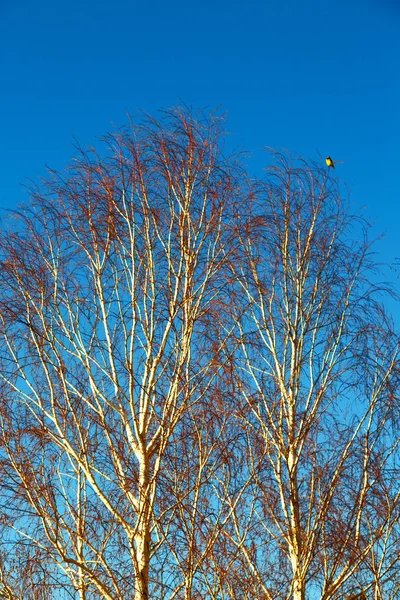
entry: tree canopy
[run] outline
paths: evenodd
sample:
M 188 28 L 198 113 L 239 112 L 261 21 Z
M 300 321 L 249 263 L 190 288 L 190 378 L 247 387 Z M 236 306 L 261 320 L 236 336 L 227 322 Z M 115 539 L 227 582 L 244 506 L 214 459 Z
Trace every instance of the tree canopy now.
M 261 179 L 250 178 L 239 157 L 223 154 L 223 121 L 213 115 L 195 115 L 180 109 L 165 112 L 159 122 L 152 118 L 107 136 L 100 152 L 81 150 L 66 173 L 51 173 L 47 181 L 31 191 L 30 201 L 4 222 L 0 235 L 0 391 L 0 494 L 1 500 L 0 591 L 3 598 L 24 600 L 49 598 L 164 600 L 287 600 L 400 597 L 399 566 L 399 338 L 382 301 L 391 288 L 377 283 L 376 266 L 363 222 L 342 197 L 333 169 L 271 150 L 270 165 Z

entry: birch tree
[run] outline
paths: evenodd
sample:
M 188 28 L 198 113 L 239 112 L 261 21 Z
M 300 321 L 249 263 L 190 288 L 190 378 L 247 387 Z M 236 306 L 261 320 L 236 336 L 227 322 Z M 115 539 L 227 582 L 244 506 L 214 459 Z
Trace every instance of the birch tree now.
M 101 155 L 83 150 L 68 174 L 54 174 L 41 189 L 31 194 L 31 204 L 21 209 L 1 236 L 1 285 L 0 314 L 2 402 L 1 419 L 1 465 L 3 520 L 9 528 L 9 551 L 21 544 L 35 548 L 38 560 L 52 564 L 46 585 L 62 589 L 62 597 L 146 600 L 150 597 L 169 597 L 157 577 L 157 553 L 166 541 L 165 532 L 160 536 L 154 514 L 168 513 L 169 498 L 159 484 L 168 445 L 186 412 L 208 394 L 220 367 L 216 357 L 220 350 L 206 330 L 209 323 L 220 319 L 219 303 L 224 269 L 233 239 L 229 216 L 237 203 L 237 166 L 221 154 L 219 120 L 196 119 L 184 113 L 171 111 L 158 123 L 153 120 L 106 138 L 106 149 Z M 32 588 L 24 598 L 35 597 Z
M 238 225 L 243 251 L 240 259 L 232 263 L 236 283 L 237 349 L 235 368 L 240 399 L 237 410 L 238 422 L 247 430 L 247 490 L 237 504 L 237 494 L 229 493 L 232 510 L 230 540 L 241 552 L 242 560 L 257 582 L 260 598 L 304 600 L 308 598 L 337 599 L 363 591 L 372 597 L 385 577 L 386 567 L 381 566 L 373 548 L 387 548 L 398 537 L 399 495 L 394 482 L 398 476 L 399 441 L 397 388 L 398 382 L 398 339 L 380 301 L 385 287 L 379 284 L 362 221 L 351 216 L 335 182 L 325 170 L 306 162 L 295 163 L 288 155 L 275 155 L 273 165 L 256 193 L 251 217 Z M 399 561 L 398 551 L 387 563 L 389 570 Z
M 324 600 L 399 598 L 399 400 L 398 337 L 381 301 L 390 289 L 380 284 L 362 220 L 353 218 L 332 175 L 317 165 L 274 153 L 273 165 L 263 180 L 250 182 L 234 158 L 224 159 L 221 122 L 213 117 L 197 119 L 182 111 L 170 111 L 158 122 L 152 119 L 107 137 L 101 153 L 82 150 L 66 174 L 54 173 L 4 225 L 0 237 L 0 596 L 8 599 L 211 600 Z

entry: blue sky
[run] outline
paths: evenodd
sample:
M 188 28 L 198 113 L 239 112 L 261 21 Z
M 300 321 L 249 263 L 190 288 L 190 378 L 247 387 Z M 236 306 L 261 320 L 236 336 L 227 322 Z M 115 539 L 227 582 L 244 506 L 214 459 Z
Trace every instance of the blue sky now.
M 365 213 L 374 223 L 373 234 L 387 233 L 378 246 L 385 261 L 400 255 L 398 228 L 400 209 L 398 186 L 400 121 L 400 5 L 398 0 L 339 0 L 330 3 L 317 0 L 229 0 L 204 0 L 200 3 L 178 1 L 74 0 L 67 2 L 48 0 L 0 0 L 0 174 L 0 207 L 12 207 L 26 198 L 21 183 L 45 175 L 45 164 L 61 170 L 73 156 L 73 136 L 83 145 L 95 144 L 97 137 L 127 122 L 126 111 L 136 116 L 140 109 L 151 112 L 183 102 L 195 109 L 220 106 L 227 112 L 233 145 L 255 152 L 250 168 L 261 169 L 266 159 L 262 146 L 282 147 L 316 160 L 328 154 L 344 163 L 337 166 L 336 175 L 351 188 L 353 204 L 366 207 Z

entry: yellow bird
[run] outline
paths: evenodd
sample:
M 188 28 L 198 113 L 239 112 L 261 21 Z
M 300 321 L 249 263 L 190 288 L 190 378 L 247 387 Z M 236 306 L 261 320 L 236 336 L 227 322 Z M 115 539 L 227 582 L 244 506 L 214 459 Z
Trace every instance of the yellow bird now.
M 333 167 L 331 168 L 335 169 L 333 160 L 332 160 L 330 156 L 326 157 L 326 163 L 328 167 Z

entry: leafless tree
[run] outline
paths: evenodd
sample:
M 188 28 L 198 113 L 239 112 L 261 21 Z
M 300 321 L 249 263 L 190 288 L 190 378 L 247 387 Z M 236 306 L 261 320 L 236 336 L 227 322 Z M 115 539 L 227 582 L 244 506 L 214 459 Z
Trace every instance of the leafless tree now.
M 1 278 L 0 325 L 2 372 L 1 463 L 3 515 L 16 542 L 28 541 L 54 570 L 53 591 L 58 584 L 66 597 L 146 600 L 163 594 L 156 576 L 157 552 L 167 540 L 154 516 L 184 509 L 182 503 L 174 508 L 177 497 L 168 498 L 159 484 L 169 443 L 177 436 L 183 416 L 209 394 L 221 366 L 217 359 L 220 349 L 206 327 L 220 319 L 221 272 L 227 262 L 233 238 L 229 219 L 238 197 L 237 166 L 222 157 L 218 119 L 196 119 L 185 113 L 171 111 L 159 123 L 154 121 L 107 138 L 105 157 L 84 151 L 66 176 L 55 174 L 31 199 L 31 205 L 21 210 L 1 238 Z M 36 597 L 31 590 L 24 598 Z M 150 560 L 155 567 L 149 575 Z
M 398 337 L 381 303 L 386 287 L 379 283 L 361 219 L 352 218 L 331 174 L 314 164 L 275 154 L 273 166 L 263 181 L 248 182 L 242 167 L 222 154 L 220 121 L 171 110 L 158 122 L 150 120 L 106 138 L 103 153 L 81 151 L 72 169 L 64 175 L 54 174 L 9 221 L 1 233 L 0 350 L 0 597 L 18 599 L 209 600 L 342 600 L 349 597 L 398 600 L 400 494 L 399 490 Z
M 379 285 L 362 221 L 351 217 L 335 182 L 318 165 L 302 162 L 295 164 L 288 155 L 275 155 L 275 163 L 254 195 L 254 204 L 247 220 L 238 223 L 242 253 L 232 264 L 237 325 L 238 352 L 234 361 L 240 399 L 237 411 L 238 423 L 247 429 L 246 489 L 239 503 L 231 493 L 232 521 L 229 535 L 257 583 L 259 599 L 319 597 L 326 600 L 352 594 L 351 589 L 373 591 L 385 577 L 386 569 L 400 566 L 398 550 L 389 558 L 386 550 L 383 568 L 373 549 L 394 542 L 394 530 L 398 531 L 399 506 L 398 481 L 399 438 L 397 389 L 398 383 L 398 339 L 380 303 L 385 286 Z

